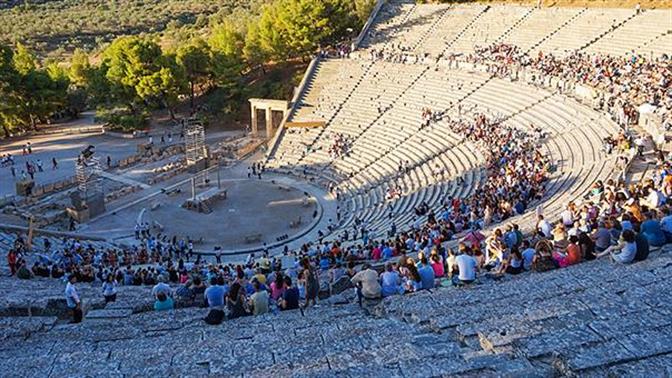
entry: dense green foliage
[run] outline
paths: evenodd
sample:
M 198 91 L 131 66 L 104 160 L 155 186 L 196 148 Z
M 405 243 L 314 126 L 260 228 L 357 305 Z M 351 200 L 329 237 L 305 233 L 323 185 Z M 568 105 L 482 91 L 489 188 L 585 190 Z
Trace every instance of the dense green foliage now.
M 288 76 L 271 76 L 277 83 L 267 82 L 254 86 L 254 93 L 291 93 L 291 87 L 280 83 L 294 83 L 298 74 L 284 69 L 284 62 L 296 60 L 304 61 L 319 48 L 354 36 L 368 16 L 373 0 L 250 0 L 241 2 L 250 6 L 216 11 L 216 7 L 209 10 L 212 14 L 206 22 L 196 20 L 193 24 L 175 28 L 172 34 L 141 34 L 116 37 L 92 58 L 82 49 L 74 49 L 68 61 L 59 64 L 48 60 L 42 63 L 21 43 L 12 48 L 0 45 L 0 95 L 9 100 L 0 106 L 0 123 L 6 132 L 30 128 L 61 111 L 76 113 L 87 106 L 98 108 L 99 117 L 126 130 L 146 126 L 150 109 L 167 109 L 173 119 L 182 100 L 187 100 L 192 114 L 196 109 L 195 99 L 199 94 L 212 93 L 215 100 L 208 101 L 210 107 L 228 111 L 237 107 L 233 102 L 241 103 L 251 91 L 246 89 L 269 65 Z M 177 6 L 173 0 L 131 1 L 135 5 L 164 3 L 167 9 Z M 127 0 L 105 1 L 103 11 L 117 10 Z M 97 0 L 63 0 L 61 5 L 90 4 Z M 158 18 L 169 12 L 156 9 Z M 224 0 L 204 3 L 231 3 Z M 20 6 L 10 10 L 20 14 Z M 186 4 L 192 1 L 180 0 Z
M 62 0 L 41 2 L 21 0 L 22 4 L 6 9 L 0 9 L 0 42 L 11 44 L 19 42 L 29 46 L 40 56 L 60 57 L 79 48 L 89 51 L 119 36 L 143 33 L 170 33 L 185 27 L 202 28 L 208 24 L 208 18 L 226 17 L 234 12 L 252 12 L 263 4 L 265 0 L 85 0 Z
M 71 81 L 66 71 L 53 62 L 40 67 L 35 58 L 23 45 L 19 44 L 14 50 L 0 45 L 0 99 L 0 123 L 6 135 L 13 129 L 19 128 L 26 129 L 35 129 L 38 122 L 44 121 L 56 111 L 72 110 L 69 101 L 68 88 Z

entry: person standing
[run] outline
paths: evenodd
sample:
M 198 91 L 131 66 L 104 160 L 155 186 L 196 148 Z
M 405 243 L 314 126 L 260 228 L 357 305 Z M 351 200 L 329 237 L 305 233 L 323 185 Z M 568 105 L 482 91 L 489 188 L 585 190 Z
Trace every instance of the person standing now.
M 55 157 L 52 157 L 52 170 L 57 170 L 58 168 L 58 163 Z
M 13 276 L 16 272 L 17 259 L 17 255 L 15 251 L 12 249 L 10 249 L 7 256 L 8 265 L 10 270 L 10 276 Z
M 303 277 L 306 283 L 306 290 L 305 303 L 304 307 L 309 307 L 311 300 L 315 306 L 316 305 L 319 292 L 319 282 L 318 275 L 317 271 L 313 268 L 308 259 L 303 259 Z
M 104 299 L 106 304 L 110 302 L 115 302 L 116 300 L 117 291 L 116 286 L 117 288 L 117 282 L 114 278 L 113 274 L 109 273 L 106 279 L 102 286 Z
M 81 301 L 79 296 L 75 285 L 77 281 L 77 277 L 75 274 L 71 274 L 68 279 L 65 291 L 65 297 L 68 308 L 71 308 L 73 318 L 71 323 L 81 323 L 83 314 L 81 307 Z

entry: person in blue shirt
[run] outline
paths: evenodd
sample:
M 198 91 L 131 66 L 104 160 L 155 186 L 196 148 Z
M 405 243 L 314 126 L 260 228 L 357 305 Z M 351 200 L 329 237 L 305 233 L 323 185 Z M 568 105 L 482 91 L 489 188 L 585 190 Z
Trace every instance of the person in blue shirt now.
M 434 271 L 430 264 L 428 263 L 427 259 L 424 255 L 421 259 L 421 263 L 418 272 L 422 285 L 422 289 L 431 289 L 435 287 L 434 281 L 435 277 Z
M 327 254 L 323 254 L 320 259 L 319 263 L 321 271 L 322 270 L 328 270 L 331 264 L 331 262 L 328 255 Z
M 381 285 L 381 293 L 383 297 L 400 294 L 404 292 L 401 286 L 401 277 L 399 273 L 391 262 L 386 263 L 386 270 L 380 275 Z
M 383 244 L 382 257 L 385 260 L 389 259 L 393 257 L 394 253 L 393 249 L 391 248 L 389 244 L 385 243 Z
M 224 300 L 226 293 L 223 287 L 219 285 L 219 281 L 218 277 L 211 277 L 210 282 L 211 286 L 206 289 L 204 293 L 204 296 L 207 303 L 208 307 L 215 308 L 223 308 L 224 304 Z
M 172 298 L 167 296 L 165 293 L 161 293 L 157 294 L 157 299 L 155 303 L 154 304 L 154 310 L 157 311 L 161 311 L 170 310 L 174 309 L 174 302 Z
M 645 215 L 645 219 L 640 226 L 640 231 L 647 240 L 650 245 L 658 247 L 664 245 L 666 242 L 666 237 L 662 230 L 660 223 L 657 219 L 654 218 L 651 212 L 647 212 Z

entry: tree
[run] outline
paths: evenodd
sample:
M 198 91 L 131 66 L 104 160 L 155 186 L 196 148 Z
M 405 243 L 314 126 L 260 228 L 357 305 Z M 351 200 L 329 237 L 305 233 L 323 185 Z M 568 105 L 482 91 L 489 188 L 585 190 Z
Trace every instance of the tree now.
M 355 13 L 359 21 L 359 27 L 356 29 L 360 29 L 367 21 L 369 17 L 375 6 L 375 0 L 354 0 Z
M 153 73 L 142 77 L 136 87 L 139 97 L 147 102 L 162 106 L 168 109 L 170 114 L 171 119 L 175 120 L 175 109 L 178 104 L 178 97 L 180 93 L 184 92 L 186 84 L 184 71 L 176 62 L 173 56 L 164 57 L 165 61 L 159 71 Z
M 279 19 L 279 6 L 270 4 L 265 6 L 256 29 L 257 33 L 258 44 L 264 55 L 270 59 L 281 60 L 287 59 L 290 55 L 282 30 L 280 29 L 281 23 Z
M 19 75 L 26 75 L 35 70 L 37 66 L 37 63 L 34 55 L 22 44 L 18 43 L 16 46 L 16 50 L 13 55 L 13 65 L 15 69 Z
M 88 55 L 80 49 L 76 49 L 71 57 L 68 75 L 72 84 L 76 87 L 81 88 L 85 88 L 89 86 L 91 78 L 92 70 Z
M 244 37 L 236 27 L 230 22 L 224 22 L 214 27 L 208 42 L 211 52 L 212 70 L 214 82 L 219 86 L 224 88 L 229 87 L 238 83 L 240 78 L 243 67 L 243 61 L 241 53 L 244 45 Z
M 279 60 L 294 57 L 306 57 L 310 55 L 322 44 L 329 41 L 333 37 L 341 37 L 347 29 L 355 26 L 354 8 L 350 0 L 324 0 L 320 1 L 308 0 L 279 0 L 274 3 L 265 7 L 259 22 L 258 30 L 260 47 L 272 58 Z
M 259 33 L 259 20 L 255 20 L 248 23 L 244 40 L 243 55 L 244 59 L 250 67 L 261 66 L 263 73 L 264 69 L 263 65 L 269 57 L 262 48 Z
M 103 63 L 106 67 L 105 76 L 110 81 L 110 91 L 113 99 L 128 106 L 131 112 L 135 111 L 141 99 L 136 88 L 145 77 L 154 75 L 161 70 L 162 52 L 158 44 L 148 39 L 136 36 L 116 38 L 103 53 Z
M 0 101 L 0 121 L 5 137 L 11 136 L 11 131 L 21 123 L 17 110 L 17 94 L 16 90 L 19 82 L 19 75 L 14 66 L 14 53 L 10 47 L 0 44 L 0 97 L 3 101 Z
M 190 107 L 193 113 L 194 107 L 194 103 L 195 87 L 208 79 L 212 72 L 211 58 L 209 46 L 201 39 L 196 39 L 192 43 L 180 47 L 177 51 L 176 58 L 176 62 L 182 69 L 189 84 Z

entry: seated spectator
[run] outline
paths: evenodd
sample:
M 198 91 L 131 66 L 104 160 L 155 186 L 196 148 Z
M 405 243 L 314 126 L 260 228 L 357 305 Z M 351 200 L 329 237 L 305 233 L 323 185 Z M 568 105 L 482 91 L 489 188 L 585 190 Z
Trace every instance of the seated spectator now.
M 157 311 L 171 310 L 174 309 L 174 302 L 172 298 L 167 296 L 165 293 L 162 292 L 157 294 L 155 303 L 154 304 L 154 310 Z
M 595 250 L 598 252 L 602 252 L 608 248 L 611 244 L 611 234 L 604 221 L 600 221 L 598 224 L 598 228 L 592 233 L 591 237 L 595 243 Z
M 524 240 L 521 246 L 523 250 L 521 254 L 523 259 L 523 269 L 527 271 L 531 270 L 534 259 L 536 252 L 534 248 L 532 248 L 529 240 Z
M 338 281 L 343 277 L 347 275 L 347 271 L 343 268 L 341 262 L 337 263 L 335 267 L 330 270 L 329 271 L 329 285 L 330 293 L 334 292 L 333 291 L 333 288 L 337 281 Z
M 281 272 L 277 272 L 274 281 L 270 285 L 271 293 L 271 297 L 274 301 L 278 301 L 282 296 L 286 290 L 285 281 L 285 277 Z
M 532 266 L 532 270 L 536 272 L 542 272 L 552 270 L 558 267 L 552 253 L 553 249 L 551 242 L 545 239 L 541 239 L 535 246 L 536 251 Z
M 292 286 L 292 281 L 289 276 L 285 276 L 284 279 L 285 289 L 282 295 L 282 299 L 280 301 L 280 306 L 281 310 L 293 310 L 299 308 L 299 301 L 300 297 L 298 288 Z
M 406 262 L 404 267 L 406 271 L 405 277 L 405 288 L 406 292 L 413 292 L 418 291 L 422 289 L 422 281 L 417 268 L 413 259 L 409 257 Z
M 18 279 L 29 279 L 33 278 L 33 274 L 30 269 L 26 266 L 26 262 L 24 260 L 20 260 L 19 265 L 19 267 L 16 274 Z
M 356 288 L 358 298 L 358 302 L 361 307 L 362 303 L 362 298 L 373 299 L 381 298 L 381 286 L 378 281 L 378 275 L 376 271 L 372 269 L 369 264 L 363 264 L 361 271 L 354 275 L 351 279 L 351 281 Z
M 659 221 L 653 216 L 653 212 L 648 212 L 644 214 L 645 220 L 641 223 L 640 228 L 640 232 L 647 240 L 649 245 L 656 247 L 663 246 L 666 242 L 666 235 L 664 234 Z
M 581 260 L 581 250 L 578 244 L 578 236 L 572 235 L 569 239 L 569 243 L 566 248 L 566 252 L 564 253 L 556 251 L 553 256 L 556 261 L 560 267 L 565 267 L 579 263 Z
M 513 246 L 508 260 L 507 259 L 506 265 L 505 272 L 509 274 L 516 275 L 523 272 L 523 258 L 521 253 L 518 247 Z
M 112 274 L 108 274 L 102 286 L 103 294 L 105 301 L 105 303 L 114 302 L 116 301 L 117 291 L 117 282 Z
M 210 284 L 211 286 L 206 289 L 204 293 L 204 296 L 207 306 L 211 308 L 223 309 L 225 300 L 225 291 L 223 287 L 219 285 L 219 281 L 218 277 L 212 277 L 210 280 Z
M 616 246 L 612 246 L 597 255 L 598 258 L 603 256 L 610 255 L 613 261 L 625 264 L 632 263 L 636 255 L 637 251 L 636 238 L 635 233 L 631 230 L 624 230 L 621 236 L 621 242 Z
M 422 287 L 422 289 L 428 290 L 435 287 L 435 276 L 434 271 L 432 267 L 427 260 L 427 259 L 424 255 L 420 260 L 420 268 L 418 269 L 418 273 L 420 276 Z
M 441 257 L 437 252 L 436 254 L 436 250 L 433 250 L 431 255 L 430 256 L 431 264 L 432 270 L 433 268 L 435 278 L 440 278 L 444 276 L 445 274 L 445 270 L 443 260 Z
M 595 243 L 591 237 L 585 232 L 580 232 L 578 236 L 578 243 L 581 250 L 582 259 L 587 261 L 595 259 Z M 608 235 L 608 230 L 607 233 Z
M 156 298 L 160 292 L 167 296 L 172 297 L 172 291 L 171 287 L 167 284 L 165 283 L 163 279 L 160 279 L 158 283 L 152 288 L 152 295 Z
M 446 262 L 448 274 L 448 278 L 452 279 L 453 275 L 457 272 L 456 257 L 455 251 L 452 249 L 448 249 L 447 253 L 448 255 L 446 259 Z
M 643 261 L 647 259 L 650 251 L 650 246 L 648 240 L 642 233 L 638 233 L 635 238 L 635 242 L 637 247 L 637 251 L 635 256 L 634 261 Z
M 469 251 L 465 254 L 461 254 L 456 257 L 456 263 L 458 267 L 459 275 L 458 273 L 457 279 L 453 279 L 453 284 L 458 285 L 462 285 L 469 284 L 473 283 L 476 279 L 476 275 L 478 270 L 478 264 L 475 258 L 470 255 L 471 251 Z
M 668 207 L 663 210 L 664 215 L 660 222 L 661 229 L 664 234 L 666 238 L 666 243 L 672 243 L 672 207 Z M 672 175 L 669 176 L 672 177 Z
M 385 272 L 382 273 L 380 277 L 381 279 L 381 293 L 383 297 L 391 296 L 392 295 L 403 294 L 403 289 L 401 286 L 401 278 L 398 271 L 394 269 L 394 264 L 389 261 L 386 265 Z
M 247 302 L 243 291 L 240 283 L 234 282 L 231 286 L 229 293 L 226 299 L 226 304 L 228 311 L 228 319 L 233 319 L 249 315 L 249 312 L 247 308 Z
M 250 297 L 249 304 L 252 310 L 253 315 L 259 315 L 264 314 L 269 312 L 269 298 L 268 291 L 262 289 L 261 282 L 254 280 L 253 284 L 255 291 Z

